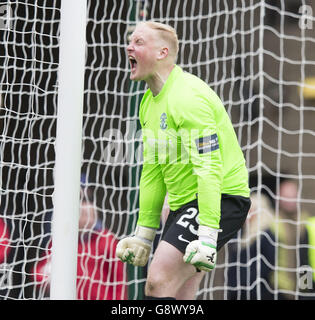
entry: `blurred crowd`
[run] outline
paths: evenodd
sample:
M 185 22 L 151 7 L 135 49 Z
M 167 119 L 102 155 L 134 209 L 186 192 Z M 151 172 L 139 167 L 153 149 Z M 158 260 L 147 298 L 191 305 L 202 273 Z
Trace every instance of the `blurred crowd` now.
M 266 300 L 315 299 L 315 263 L 315 244 L 314 240 L 315 230 L 315 220 L 313 216 L 302 210 L 298 200 L 298 185 L 296 181 L 287 178 L 280 183 L 279 190 L 273 206 L 268 196 L 263 193 L 255 193 L 251 194 L 252 204 L 248 218 L 241 232 L 240 240 L 229 247 L 229 264 L 227 282 L 229 299 L 259 299 Z
M 101 219 L 94 202 L 92 190 L 87 185 L 87 180 L 84 174 L 81 178 L 81 189 L 79 223 L 78 245 L 77 268 L 77 299 L 82 300 L 127 300 L 126 267 L 115 255 L 117 243 L 116 236 L 104 227 Z M 53 212 L 46 212 L 41 222 L 42 230 L 41 238 L 37 252 L 38 253 L 31 264 L 27 281 L 26 286 L 32 286 L 34 293 L 33 297 L 44 299 L 49 298 L 50 294 L 51 262 L 51 257 L 52 235 L 51 229 Z M 0 266 L 2 266 L 0 277 L 0 299 L 12 298 L 12 294 L 8 291 L 13 288 L 10 277 L 12 275 L 7 268 L 14 259 L 18 260 L 14 252 L 16 240 L 14 234 L 18 230 L 13 226 L 14 219 L 11 215 L 6 218 L 0 218 Z M 16 264 L 21 262 L 15 261 Z

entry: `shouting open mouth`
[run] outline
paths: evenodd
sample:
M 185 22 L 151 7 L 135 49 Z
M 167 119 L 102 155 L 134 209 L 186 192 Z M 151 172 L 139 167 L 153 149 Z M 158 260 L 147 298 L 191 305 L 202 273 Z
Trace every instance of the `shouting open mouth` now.
M 137 62 L 135 58 L 131 56 L 129 56 L 130 68 L 131 66 L 131 72 L 134 72 L 136 70 Z

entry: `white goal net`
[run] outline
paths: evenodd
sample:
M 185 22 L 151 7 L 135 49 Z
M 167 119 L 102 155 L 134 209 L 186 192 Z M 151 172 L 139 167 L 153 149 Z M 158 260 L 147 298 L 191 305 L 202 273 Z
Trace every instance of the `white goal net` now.
M 177 64 L 207 82 L 221 98 L 231 118 L 249 169 L 253 204 L 251 212 L 243 230 L 220 251 L 216 269 L 207 275 L 197 293 L 197 299 L 314 299 L 315 229 L 313 220 L 315 200 L 314 149 L 315 92 L 314 19 L 315 6 L 311 1 L 301 0 L 257 1 L 200 0 L 166 1 L 151 0 L 107 1 L 88 0 L 87 19 L 82 155 L 81 202 L 78 248 L 77 299 L 143 299 L 146 269 L 122 265 L 114 255 L 117 240 L 132 233 L 135 228 L 138 210 L 139 182 L 141 170 L 141 133 L 138 120 L 138 108 L 145 89 L 144 83 L 130 83 L 128 59 L 125 52 L 128 37 L 137 21 L 150 19 L 171 24 L 178 32 L 180 48 Z M 0 299 L 49 299 L 51 240 L 51 225 L 53 209 L 54 176 L 58 86 L 58 71 L 61 1 L 28 0 L 18 1 L 9 0 L 0 2 L 0 162 L 1 191 L 0 208 Z

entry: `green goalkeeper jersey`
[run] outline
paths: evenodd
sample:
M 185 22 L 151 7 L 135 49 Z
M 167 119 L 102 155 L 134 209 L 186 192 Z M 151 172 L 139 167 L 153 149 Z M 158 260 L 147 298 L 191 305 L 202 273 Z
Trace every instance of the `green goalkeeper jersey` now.
M 239 195 L 249 198 L 248 175 L 245 160 L 229 117 L 220 99 L 207 84 L 194 75 L 184 72 L 179 66 L 175 66 L 172 71 L 159 94 L 154 97 L 150 89 L 145 92 L 140 107 L 140 120 L 142 128 L 143 146 L 143 167 L 140 182 L 140 210 L 137 224 L 146 227 L 158 228 L 160 224 L 160 217 L 166 193 L 168 193 L 168 203 L 172 211 L 197 198 L 199 210 L 199 224 L 215 228 L 219 228 L 221 212 L 221 194 Z

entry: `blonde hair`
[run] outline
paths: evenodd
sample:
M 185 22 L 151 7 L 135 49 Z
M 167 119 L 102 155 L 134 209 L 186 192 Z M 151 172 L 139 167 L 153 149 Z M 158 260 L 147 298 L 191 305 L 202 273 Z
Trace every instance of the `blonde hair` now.
M 143 21 L 145 22 L 140 22 L 146 25 L 152 29 L 157 31 L 159 35 L 159 36 L 162 40 L 166 41 L 169 46 L 169 51 L 171 56 L 173 56 L 176 60 L 179 49 L 179 43 L 177 34 L 175 29 L 172 27 L 168 25 L 161 23 L 153 21 Z

